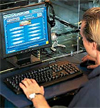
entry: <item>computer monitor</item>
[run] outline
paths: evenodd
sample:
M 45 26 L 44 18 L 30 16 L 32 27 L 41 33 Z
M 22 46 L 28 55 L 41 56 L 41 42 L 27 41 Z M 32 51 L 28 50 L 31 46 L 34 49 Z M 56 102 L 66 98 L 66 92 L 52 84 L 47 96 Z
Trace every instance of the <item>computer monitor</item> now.
M 0 28 L 2 45 L 1 44 L 2 57 L 5 58 L 9 58 L 15 56 L 19 56 L 20 54 L 22 58 L 23 57 L 27 54 L 29 53 L 30 54 L 33 50 L 37 50 L 43 48 L 52 46 L 51 45 L 51 38 L 50 27 L 47 21 L 47 11 L 46 7 L 44 3 L 42 3 L 38 4 L 32 5 L 20 7 L 19 8 L 15 8 L 3 10 L 0 13 Z

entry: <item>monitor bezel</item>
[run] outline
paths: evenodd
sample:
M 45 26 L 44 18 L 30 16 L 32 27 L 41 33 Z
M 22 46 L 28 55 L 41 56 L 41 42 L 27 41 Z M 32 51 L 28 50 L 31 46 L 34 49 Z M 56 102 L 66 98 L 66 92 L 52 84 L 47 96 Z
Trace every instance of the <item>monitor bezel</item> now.
M 0 35 L 2 42 L 1 40 L 2 43 L 1 44 L 2 58 L 7 58 L 21 54 L 22 54 L 34 51 L 34 50 L 38 50 L 44 48 L 51 47 L 52 46 L 51 37 L 51 28 L 48 22 L 47 23 L 48 37 L 49 44 L 44 45 L 36 47 L 23 50 L 17 52 L 9 53 L 11 54 L 6 54 L 5 39 L 4 32 L 4 28 L 2 27 L 3 25 L 3 18 L 2 17 L 3 13 L 9 14 L 13 12 L 15 12 L 22 11 L 22 8 L 24 12 L 24 10 L 29 10 L 33 8 L 35 9 L 36 8 L 42 7 L 46 7 L 45 3 L 38 3 L 40 4 L 30 5 L 19 7 L 15 8 L 17 7 L 9 9 L 5 9 L 5 10 L 0 12 L 0 19 L 1 23 L 0 21 L 1 25 L 0 23 L 1 28 L 0 26 L 2 32 L 1 33 L 1 37 Z

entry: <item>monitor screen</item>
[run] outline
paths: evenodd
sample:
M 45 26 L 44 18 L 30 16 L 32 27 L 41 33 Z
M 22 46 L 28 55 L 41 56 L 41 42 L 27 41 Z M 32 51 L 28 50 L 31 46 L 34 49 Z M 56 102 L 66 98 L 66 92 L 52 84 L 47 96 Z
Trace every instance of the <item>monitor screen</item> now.
M 51 46 L 51 41 L 50 28 L 47 22 L 47 12 L 45 4 L 40 4 L 36 5 L 33 5 L 25 7 L 15 8 L 7 10 L 1 11 L 0 14 L 0 27 L 1 37 L 2 43 L 3 57 L 8 57 L 19 54 L 28 52 L 42 48 L 48 47 Z

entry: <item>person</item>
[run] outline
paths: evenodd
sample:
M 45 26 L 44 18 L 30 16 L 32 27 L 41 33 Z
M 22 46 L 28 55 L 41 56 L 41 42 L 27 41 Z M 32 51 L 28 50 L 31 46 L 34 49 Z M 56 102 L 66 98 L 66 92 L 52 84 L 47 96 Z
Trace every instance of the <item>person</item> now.
M 83 61 L 87 59 L 91 59 L 95 61 L 97 63 L 91 68 L 95 68 L 88 76 L 88 82 L 81 86 L 77 93 L 74 97 L 70 103 L 68 107 L 71 108 L 75 107 L 78 108 L 84 107 L 93 108 L 100 108 L 100 7 L 93 7 L 95 8 L 91 8 L 84 13 L 81 26 L 80 33 L 82 37 L 83 43 L 84 46 L 88 54 L 88 55 L 83 58 Z M 19 84 L 23 91 L 29 100 L 29 98 L 30 94 L 35 93 L 37 93 L 37 95 L 31 100 L 36 108 L 50 108 L 50 107 L 47 102 L 44 96 L 44 91 L 43 87 L 38 85 L 36 81 L 33 79 L 26 79 L 26 78 L 22 81 L 23 82 Z

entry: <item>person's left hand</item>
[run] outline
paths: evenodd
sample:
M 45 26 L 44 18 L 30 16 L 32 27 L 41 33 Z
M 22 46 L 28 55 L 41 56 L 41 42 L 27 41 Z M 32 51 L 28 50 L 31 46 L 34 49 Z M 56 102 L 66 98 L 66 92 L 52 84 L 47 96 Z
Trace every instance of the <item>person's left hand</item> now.
M 44 90 L 43 86 L 39 86 L 35 80 L 33 79 L 28 79 L 26 78 L 23 80 L 22 81 L 19 85 L 20 86 L 27 97 L 28 99 L 29 97 L 29 95 L 33 93 L 40 93 L 44 95 Z
M 94 58 L 88 55 L 87 55 L 82 58 L 82 62 L 83 62 L 87 60 L 91 60 L 95 62 L 95 64 L 87 66 L 88 69 L 93 69 L 99 66 L 99 63 L 96 62 L 98 61 Z

